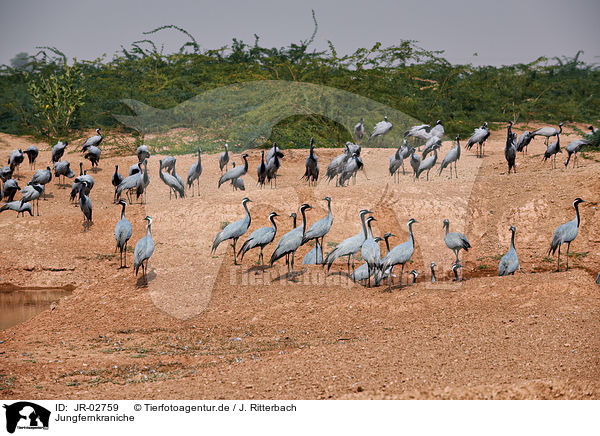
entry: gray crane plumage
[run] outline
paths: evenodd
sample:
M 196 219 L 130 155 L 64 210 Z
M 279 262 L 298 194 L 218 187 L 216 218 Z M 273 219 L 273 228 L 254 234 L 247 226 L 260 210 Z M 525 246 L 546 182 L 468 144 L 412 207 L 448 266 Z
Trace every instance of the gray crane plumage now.
M 201 149 L 199 146 L 197 150 L 198 156 L 198 160 L 190 166 L 187 176 L 187 181 L 188 189 L 191 188 L 192 190 L 192 196 L 194 196 L 194 181 L 197 181 L 198 195 L 200 194 L 199 178 L 202 173 L 201 153 Z
M 31 203 L 27 202 L 28 203 L 23 203 L 19 200 L 15 201 L 11 201 L 6 203 L 0 207 L 0 212 L 7 210 L 12 210 L 17 212 L 17 218 L 19 215 L 24 216 L 24 212 L 28 212 L 33 217 L 32 207 Z
M 227 166 L 229 161 L 229 157 L 228 144 L 225 144 L 225 151 L 219 154 L 219 165 L 221 173 L 223 173 L 223 171 L 224 167 L 227 171 Z
M 246 252 L 254 248 L 258 247 L 260 248 L 259 261 L 261 264 L 264 272 L 264 264 L 263 249 L 274 240 L 277 230 L 277 226 L 274 218 L 280 215 L 272 211 L 269 216 L 272 226 L 260 228 L 252 232 L 239 251 L 238 256 L 241 255 L 241 260 L 242 262 Z
M 21 191 L 22 196 L 20 200 L 22 206 L 23 205 L 28 202 L 31 202 L 33 206 L 35 200 L 36 208 L 35 206 L 37 216 L 39 216 L 39 200 L 40 196 L 44 193 L 44 185 L 35 185 L 29 184 L 22 188 Z
M 411 148 L 410 160 L 410 164 L 413 170 L 413 175 L 416 180 L 417 177 L 417 173 L 421 164 L 421 157 L 417 154 L 415 149 Z
M 378 122 L 374 127 L 373 131 L 368 140 L 369 143 L 372 139 L 373 139 L 379 136 L 381 137 L 381 141 L 383 144 L 383 137 L 393 128 L 393 124 L 392 123 L 388 121 L 388 117 L 386 116 L 385 116 L 383 121 Z
M 6 199 L 7 202 L 12 202 L 17 192 L 21 190 L 16 179 L 9 179 L 4 182 L 1 198 Z
M 311 206 L 305 203 L 300 206 L 300 211 L 302 215 L 302 225 L 294 228 L 280 238 L 270 259 L 270 263 L 271 267 L 278 259 L 291 254 L 291 259 L 287 262 L 288 270 L 288 276 L 290 273 L 290 266 L 292 277 L 294 274 L 294 263 L 295 253 L 302 244 L 303 239 L 306 229 L 306 210 L 310 210 Z
M 448 219 L 443 220 L 443 227 L 446 231 L 444 241 L 447 247 L 453 251 L 456 256 L 456 262 L 459 262 L 459 252 L 462 248 L 466 252 L 471 246 L 467 238 L 464 234 L 457 232 L 449 232 L 449 226 L 450 224 Z
M 327 270 L 329 271 L 334 261 L 339 258 L 346 256 L 348 257 L 347 261 L 348 273 L 350 270 L 350 256 L 352 258 L 353 263 L 352 268 L 354 268 L 354 255 L 360 250 L 366 238 L 367 232 L 366 224 L 365 223 L 366 215 L 372 212 L 367 209 L 362 209 L 359 213 L 362 228 L 359 233 L 346 239 L 337 245 L 326 257 L 322 265 L 327 265 Z
M 100 132 L 101 128 L 97 128 L 96 131 L 97 135 L 91 137 L 86 140 L 81 149 L 85 149 L 85 147 L 88 147 L 93 146 L 98 147 L 102 141 L 103 140 L 103 136 Z
M 244 165 L 233 168 L 229 170 L 223 175 L 219 178 L 218 187 L 227 181 L 241 177 L 247 173 L 248 167 L 248 162 L 247 160 L 248 154 L 244 153 L 241 157 L 242 157 L 244 161 Z
M 551 143 L 548 145 L 543 157 L 543 161 L 545 161 L 549 159 L 552 159 L 552 167 L 556 169 L 556 156 L 558 153 L 562 153 L 562 151 L 560 147 L 560 134 L 556 134 L 557 139 L 555 142 Z
M 554 233 L 548 254 L 549 255 L 554 255 L 558 248 L 557 271 L 560 271 L 560 252 L 562 244 L 567 244 L 567 255 L 566 270 L 568 270 L 568 255 L 571 242 L 577 237 L 580 224 L 580 219 L 579 204 L 585 201 L 578 197 L 574 200 L 573 205 L 576 212 L 576 217 L 572 220 L 557 227 Z
M 516 144 L 516 135 L 512 131 L 512 121 L 509 121 L 507 128 L 507 136 L 504 153 L 508 166 L 508 174 L 510 174 L 511 168 L 515 174 L 516 172 L 516 155 L 517 151 Z
M 436 144 L 433 147 L 433 156 L 430 156 L 422 160 L 416 173 L 417 180 L 423 172 L 427 170 L 427 181 L 428 177 L 430 171 L 435 165 L 437 161 L 438 155 L 437 151 L 440 145 Z
M 413 224 L 419 222 L 412 218 L 408 220 L 409 236 L 408 240 L 396 246 L 381 259 L 381 268 L 384 270 L 390 270 L 388 281 L 388 289 L 391 289 L 392 272 L 395 265 L 401 265 L 400 283 L 402 284 L 403 271 L 406 263 L 411 259 L 414 252 L 414 237 L 412 227 Z
M 326 172 L 326 176 L 329 183 L 333 179 L 337 177 L 342 171 L 347 161 L 351 156 L 349 149 L 347 144 L 345 147 L 344 153 L 337 156 L 332 159 L 330 163 Z M 336 180 L 336 185 L 338 184 Z
M 234 190 L 234 191 L 239 190 L 245 191 L 245 185 L 243 179 L 240 177 L 231 180 L 231 185 L 233 186 Z M 232 166 L 234 169 L 236 165 L 235 162 L 232 162 Z
M 143 178 L 144 176 L 142 172 L 138 172 L 124 178 L 122 182 L 117 186 L 116 191 L 116 198 L 119 199 L 124 191 L 128 192 L 135 190 L 139 197 L 144 191 L 144 183 Z
M 278 147 L 276 142 L 274 142 L 272 147 L 267 151 L 266 160 L 267 163 L 272 160 L 275 155 L 275 154 L 279 154 L 280 158 L 284 156 L 280 148 Z
M 39 150 L 35 145 L 31 145 L 23 152 L 28 156 L 28 160 L 31 168 L 35 169 L 35 162 L 39 154 Z
M 516 144 L 516 149 L 518 152 L 522 152 L 527 155 L 527 149 L 529 144 L 533 138 L 530 131 L 524 131 L 519 137 Z
M 89 160 L 92 166 L 93 167 L 97 167 L 99 163 L 101 155 L 101 151 L 100 148 L 95 145 L 84 145 L 83 149 L 82 150 L 84 153 L 84 158 Z
M 238 239 L 246 233 L 251 223 L 251 216 L 248 208 L 247 203 L 252 201 L 246 197 L 241 200 L 246 213 L 244 218 L 229 224 L 222 230 L 215 235 L 211 251 L 211 254 L 215 252 L 221 242 L 231 239 L 233 240 L 233 244 L 234 264 L 237 265 L 236 245 Z
M 432 137 L 436 137 L 440 139 L 444 137 L 445 132 L 444 127 L 441 120 L 437 120 L 435 125 L 434 126 L 429 132 Z
M 52 147 L 52 150 L 51 159 L 53 163 L 56 162 L 60 161 L 64 154 L 65 150 L 68 145 L 68 141 L 64 142 L 60 141 Z
M 355 177 L 358 171 L 363 168 L 363 163 L 361 159 L 355 151 L 344 165 L 338 179 L 338 186 L 345 186 L 348 181 L 353 177 Z M 356 184 L 356 178 L 355 181 Z
M 310 148 L 309 155 L 306 159 L 305 164 L 305 172 L 302 179 L 306 180 L 310 184 L 316 185 L 318 180 L 319 172 L 318 159 L 314 151 L 315 147 L 313 137 L 310 140 Z
M 70 167 L 70 163 L 66 160 L 62 160 L 54 163 L 54 176 L 59 180 L 61 176 L 63 179 L 63 185 L 64 183 L 64 178 L 73 178 L 75 175 L 73 171 Z
M 484 145 L 485 141 L 489 138 L 490 134 L 488 127 L 488 123 L 484 122 L 482 126 L 475 129 L 473 134 L 468 140 L 466 144 L 466 149 L 470 150 L 474 144 L 478 144 L 477 149 L 476 155 L 479 157 L 483 157 L 484 153 Z
M 85 194 L 86 186 L 87 182 L 83 181 L 80 185 L 79 190 L 79 202 L 80 208 L 84 216 L 83 226 L 84 232 L 88 230 L 93 223 L 92 218 L 92 203 L 90 198 Z
M 549 126 L 538 129 L 531 133 L 532 140 L 536 136 L 543 136 L 547 139 L 545 139 L 545 143 L 547 146 L 549 138 L 553 136 L 557 136 L 562 133 L 562 126 L 565 124 L 561 122 L 558 126 L 559 128 L 557 129 L 553 127 Z
M 52 179 L 52 172 L 49 166 L 44 170 L 37 170 L 35 174 L 33 175 L 31 180 L 31 184 L 38 185 L 45 185 L 49 183 Z
M 116 248 L 120 253 L 120 268 L 126 268 L 126 264 L 127 244 L 132 235 L 132 226 L 125 216 L 125 209 L 127 205 L 125 200 L 122 199 L 117 203 L 122 206 L 121 216 L 120 220 L 116 223 L 114 232 L 116 243 Z
M 577 155 L 581 149 L 585 145 L 590 145 L 589 141 L 585 139 L 579 139 L 570 142 L 567 146 L 566 149 L 568 156 L 564 163 L 566 169 L 572 156 L 574 156 L 574 161 L 573 166 L 576 166 L 577 159 Z
M 333 217 L 331 207 L 331 198 L 328 196 L 322 200 L 327 201 L 328 207 L 328 215 L 312 224 L 309 229 L 305 231 L 302 240 L 302 245 L 314 239 L 318 242 L 320 237 L 321 253 L 321 257 L 323 256 L 322 249 L 324 245 L 324 239 L 325 235 L 329 232 L 333 223 Z M 315 256 L 315 263 L 319 262 Z
M 2 180 L 2 182 L 6 182 L 8 179 L 12 178 L 13 172 L 13 170 L 9 167 L 11 166 L 2 166 L 0 169 L 0 180 Z
M 323 249 L 317 241 L 315 245 L 304 257 L 302 263 L 304 265 L 318 265 L 322 264 L 323 260 Z M 315 261 L 316 258 L 316 263 Z
M 375 217 L 369 216 L 366 221 L 366 224 L 368 228 L 368 232 L 361 248 L 361 253 L 362 259 L 368 264 L 368 276 L 369 288 L 371 285 L 371 277 L 380 266 L 381 259 L 380 248 L 378 243 L 373 236 L 371 225 L 371 221 L 376 221 Z
M 431 276 L 431 281 L 432 283 L 438 281 L 436 280 L 435 269 L 436 266 L 435 262 L 431 262 L 430 266 Z
M 138 159 L 139 162 L 142 162 L 146 159 L 150 158 L 150 152 L 147 146 L 145 145 L 141 145 L 137 148 L 136 152 Z
M 257 168 L 257 184 L 262 188 L 263 188 L 266 182 L 267 174 L 267 169 L 265 161 L 265 151 L 261 149 L 261 162 Z
M 514 245 L 515 239 L 516 228 L 514 226 L 510 226 L 511 236 L 511 241 L 509 250 L 501 259 L 499 263 L 499 276 L 504 276 L 512 274 L 519 268 L 519 259 Z
M 9 157 L 8 162 L 9 165 L 12 170 L 18 169 L 23 161 L 24 161 L 24 154 L 20 148 L 12 151 Z
M 361 140 L 363 138 L 365 131 L 364 123 L 364 119 L 362 116 L 360 120 L 354 127 L 354 135 L 357 141 Z
M 115 165 L 115 170 L 113 174 L 111 179 L 111 183 L 115 189 L 113 198 L 113 202 L 117 202 L 117 189 L 120 184 L 124 179 L 124 177 L 119 173 L 118 169 L 119 169 L 118 165 Z
M 129 176 L 142 172 L 142 162 L 137 162 L 139 163 L 132 164 L 129 169 L 128 174 Z
M 176 166 L 174 163 L 173 168 L 173 169 L 171 173 L 172 176 L 175 177 L 181 187 L 183 187 L 183 188 L 180 194 L 182 198 L 183 197 L 185 196 L 185 185 L 184 181 L 181 176 L 178 175 L 176 171 Z
M 176 160 L 176 158 L 170 155 L 159 161 L 162 162 L 160 168 L 165 170 L 171 174 L 175 166 Z
M 438 175 L 441 175 L 442 171 L 449 165 L 450 171 L 450 178 L 452 178 L 452 165 L 454 162 L 454 171 L 456 178 L 458 178 L 456 166 L 461 154 L 460 139 L 460 135 L 456 135 L 456 146 L 448 151 L 445 156 L 441 164 L 440 169 Z
M 163 166 L 162 165 L 162 161 L 159 161 L 159 176 L 162 181 L 169 187 L 170 198 L 171 200 L 171 193 L 175 193 L 175 199 L 179 195 L 182 199 L 185 195 L 183 186 L 176 177 L 171 174 L 167 172 L 162 171 Z
M 413 137 L 417 139 L 426 140 L 430 139 L 432 135 L 431 135 L 427 129 L 430 129 L 430 125 L 426 124 L 421 125 L 417 125 L 413 126 L 408 130 L 404 132 L 404 137 Z
M 142 277 L 147 281 L 147 274 L 148 262 L 153 253 L 155 248 L 155 244 L 151 234 L 152 217 L 147 216 L 143 219 L 147 221 L 147 231 L 146 235 L 136 243 L 134 251 L 134 270 L 136 277 L 141 266 L 142 270 Z
M 277 175 L 278 171 L 281 166 L 281 161 L 279 160 L 285 156 L 278 150 L 274 152 L 271 158 L 267 160 L 266 170 L 267 172 L 267 182 L 271 182 L 271 187 L 273 187 L 273 180 L 275 183 L 275 188 L 277 185 L 276 183 L 277 179 Z
M 393 156 L 389 157 L 389 169 L 390 177 L 391 175 L 398 184 L 399 182 L 399 171 L 400 167 L 403 167 L 403 159 L 400 146 L 396 151 Z

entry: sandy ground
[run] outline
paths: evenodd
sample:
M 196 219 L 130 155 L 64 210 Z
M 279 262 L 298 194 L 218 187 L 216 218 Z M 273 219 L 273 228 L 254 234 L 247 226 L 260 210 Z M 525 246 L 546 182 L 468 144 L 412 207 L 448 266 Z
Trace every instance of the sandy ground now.
M 70 187 L 57 186 L 55 179 L 46 187 L 50 198 L 40 201 L 40 217 L 17 218 L 13 212 L 0 213 L 2 286 L 43 287 L 75 286 L 74 292 L 31 320 L 0 332 L 0 398 L 72 398 L 319 399 L 420 398 L 424 399 L 509 398 L 600 398 L 600 287 L 593 282 L 600 269 L 599 154 L 579 160 L 580 168 L 564 168 L 565 153 L 559 156 L 557 170 L 541 160 L 543 139 L 534 139 L 527 156 L 517 156 L 517 174 L 507 175 L 503 153 L 505 130 L 493 132 L 483 160 L 464 150 L 458 166 L 459 178 L 450 180 L 447 172 L 414 182 L 408 174 L 394 184 L 386 171 L 391 149 L 363 149 L 364 171 L 350 187 L 338 188 L 321 180 L 316 189 L 300 182 L 307 150 L 287 150 L 276 189 L 257 189 L 255 179 L 260 152 L 251 150 L 245 192 L 234 192 L 228 184 L 217 190 L 219 173 L 216 155 L 204 155 L 200 196 L 170 201 L 167 187 L 158 179 L 158 155 L 149 159 L 150 185 L 147 204 L 129 206 L 126 213 L 134 228 L 131 247 L 145 234 L 144 215 L 151 214 L 156 245 L 147 285 L 129 269 L 119 269 L 119 256 L 115 255 L 113 230 L 121 209 L 112 203 L 111 176 L 117 163 L 124 174 L 137 157 L 113 157 L 105 148 L 91 197 L 94 208 L 94 226 L 84 234 L 79 207 L 68 202 Z M 291 229 L 289 214 L 305 201 L 314 207 L 307 213 L 308 225 L 327 214 L 324 196 L 332 196 L 333 228 L 325 240 L 326 249 L 361 230 L 357 212 L 365 206 L 375 212 L 375 233 L 393 232 L 392 246 L 407 240 L 407 219 L 415 217 L 416 252 L 408 269 L 419 270 L 417 284 L 399 283 L 399 268 L 390 294 L 382 287 L 369 289 L 347 281 L 345 261 L 337 261 L 328 276 L 321 267 L 299 265 L 310 247 L 300 248 L 295 265 L 302 271 L 295 284 L 288 281 L 283 260 L 263 275 L 257 273 L 258 250 L 249 251 L 241 267 L 234 266 L 231 247 L 224 242 L 211 257 L 210 245 L 221 224 L 242 218 L 241 198 L 251 197 L 252 230 L 268 225 L 267 216 L 273 210 L 280 214 L 278 236 Z M 546 255 L 555 227 L 573 218 L 572 200 L 577 196 L 583 197 L 581 231 L 571 248 L 570 271 L 555 273 L 556 259 Z M 451 282 L 452 253 L 443 243 L 442 219 L 451 219 L 451 231 L 466 232 L 473 249 L 461 254 L 463 282 Z M 522 271 L 511 277 L 496 278 L 499 257 L 509 249 L 509 225 L 515 225 Z M 12 149 L 31 145 L 29 139 L 0 134 L 0 159 L 5 160 Z M 322 174 L 339 149 L 317 149 Z M 178 157 L 178 173 L 184 177 L 195 155 Z M 48 144 L 41 144 L 37 168 L 45 167 L 50 155 Z M 65 157 L 77 169 L 81 155 L 72 147 Z M 430 283 L 429 262 L 438 264 L 438 282 Z M 33 173 L 24 163 L 19 184 L 25 185 Z M 445 141 L 438 163 L 453 142 Z M 273 244 L 265 249 L 266 260 L 272 255 Z M 563 135 L 563 144 L 576 137 Z

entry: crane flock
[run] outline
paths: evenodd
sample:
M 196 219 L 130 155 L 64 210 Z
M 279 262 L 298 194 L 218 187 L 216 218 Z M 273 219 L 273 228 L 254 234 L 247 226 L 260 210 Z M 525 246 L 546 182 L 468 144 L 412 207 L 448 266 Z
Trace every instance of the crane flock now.
M 392 285 L 394 267 L 399 265 L 401 287 L 405 267 L 411 260 L 415 251 L 414 217 L 407 220 L 409 239 L 390 249 L 390 238 L 395 236 L 387 231 L 383 237 L 375 236 L 372 226 L 376 219 L 367 207 L 358 212 L 361 231 L 337 244 L 328 254 L 324 253 L 324 239 L 333 226 L 332 197 L 326 196 L 328 214 L 308 227 L 307 212 L 313 208 L 305 202 L 299 208 L 303 223 L 296 227 L 296 212 L 292 213 L 294 228 L 279 238 L 269 262 L 270 267 L 285 255 L 290 280 L 295 278 L 294 262 L 296 250 L 314 240 L 315 244 L 303 259 L 303 264 L 327 266 L 328 273 L 335 260 L 346 257 L 348 277 L 360 283 L 377 286 L 387 279 L 389 291 Z M 51 166 L 36 171 L 28 184 L 22 188 L 14 177 L 27 154 L 30 169 L 34 169 L 40 150 L 32 145 L 23 152 L 19 149 L 11 151 L 7 166 L 0 168 L 1 194 L 5 202 L 0 211 L 12 210 L 21 215 L 40 216 L 39 199 L 45 197 L 46 187 L 53 178 Z M 400 183 L 400 167 L 405 176 L 404 160 L 408 159 L 413 170 L 413 179 L 417 181 L 424 172 L 428 181 L 431 169 L 436 165 L 444 134 L 443 124 L 439 119 L 433 127 L 426 124 L 413 126 L 404 133 L 404 141 L 389 159 L 389 173 L 396 183 Z M 133 194 L 141 202 L 145 201 L 149 183 L 148 164 L 151 154 L 147 146 L 143 145 L 136 149 L 138 163 L 132 165 L 126 178 L 120 174 L 117 164 L 111 180 L 114 190 L 113 202 L 122 207 L 120 219 L 116 222 L 114 236 L 120 256 L 120 268 L 126 268 L 127 245 L 133 233 L 131 224 L 125 216 L 125 207 L 134 201 Z M 276 219 L 279 215 L 273 211 L 268 216 L 271 225 L 254 230 L 244 242 L 240 250 L 236 252 L 237 241 L 247 233 L 252 222 L 248 196 L 241 201 L 246 215 L 216 233 L 211 250 L 215 255 L 220 243 L 232 240 L 234 265 L 243 262 L 246 253 L 255 248 L 260 248 L 258 261 L 264 273 L 265 269 L 263 250 L 275 241 L 278 229 Z M 84 233 L 93 225 L 93 206 L 91 194 L 95 181 L 83 168 L 83 161 L 79 165 L 79 174 L 76 178 L 69 162 L 63 159 L 68 142 L 59 142 L 51 148 L 51 162 L 59 188 L 64 185 L 66 178 L 72 179 L 71 202 L 77 198 L 83 217 Z M 509 174 L 516 171 L 516 152 L 527 153 L 527 148 L 536 136 L 544 136 L 547 146 L 542 160 L 551 159 L 556 168 L 556 154 L 561 153 L 560 140 L 563 124 L 525 132 L 518 138 L 512 131 L 513 121 L 508 121 L 505 154 Z M 327 183 L 336 178 L 336 187 L 348 186 L 364 166 L 359 143 L 365 135 L 364 117 L 354 126 L 354 138 L 358 143 L 346 142 L 343 153 L 333 158 L 327 167 L 326 175 Z M 185 182 L 176 172 L 177 158 L 168 156 L 159 161 L 159 178 L 169 189 L 169 197 L 184 198 L 186 189 L 201 196 L 202 150 L 197 147 L 197 160 L 189 168 Z M 257 168 L 257 183 L 262 189 L 269 182 L 272 188 L 277 188 L 277 175 L 285 155 L 274 142 L 269 151 L 262 150 L 260 163 Z M 579 204 L 585 202 L 577 197 L 573 203 L 576 218 L 556 228 L 548 253 L 553 255 L 558 251 L 557 272 L 560 268 L 560 247 L 567 243 L 567 270 L 570 245 L 576 238 L 580 224 Z M 245 190 L 243 178 L 249 170 L 248 153 L 241 154 L 243 165 L 229 167 L 230 160 L 229 147 L 226 143 L 225 151 L 217 157 L 221 173 L 217 187 L 230 180 L 233 189 Z M 147 280 L 148 261 L 155 250 L 151 232 L 152 217 L 147 216 L 146 235 L 139 240 L 134 249 L 134 272 L 142 271 L 143 280 Z M 468 251 L 471 246 L 465 234 L 449 231 L 450 223 L 446 218 L 442 226 L 445 231 L 443 242 L 456 255 L 450 268 L 456 281 L 461 280 L 458 271 L 463 267 L 458 256 L 461 250 Z M 516 228 L 510 225 L 511 239 L 509 251 L 501 258 L 498 267 L 498 276 L 514 274 L 520 267 L 515 245 Z M 102 135 L 100 129 L 96 129 L 97 135 L 88 138 L 81 148 L 83 158 L 89 160 L 93 171 L 100 165 Z M 310 186 L 317 186 L 319 177 L 319 165 L 314 139 L 310 138 L 309 150 L 302 179 Z M 458 176 L 457 164 L 461 156 L 460 135 L 456 135 L 456 146 L 447 151 L 437 173 L 438 177 L 448 167 L 451 179 Z M 484 157 L 484 144 L 491 135 L 486 121 L 467 139 L 466 150 L 477 144 L 477 157 Z M 563 165 L 567 168 L 572 156 L 575 167 L 580 149 L 590 143 L 587 136 L 570 142 L 566 148 L 568 156 Z M 394 126 L 385 116 L 374 128 L 367 142 L 384 137 Z M 435 265 L 433 261 L 430 265 L 432 281 L 436 281 Z M 355 260 L 359 253 L 364 262 L 355 269 Z M 414 270 L 409 272 L 413 283 L 417 280 L 418 272 Z M 380 245 L 385 240 L 386 252 L 382 257 Z M 420 156 L 416 151 L 422 145 L 424 150 Z M 21 198 L 15 201 L 14 197 L 20 190 Z M 124 192 L 130 203 L 121 198 Z M 556 141 L 548 144 L 551 137 L 556 137 Z M 412 137 L 413 145 L 407 143 Z

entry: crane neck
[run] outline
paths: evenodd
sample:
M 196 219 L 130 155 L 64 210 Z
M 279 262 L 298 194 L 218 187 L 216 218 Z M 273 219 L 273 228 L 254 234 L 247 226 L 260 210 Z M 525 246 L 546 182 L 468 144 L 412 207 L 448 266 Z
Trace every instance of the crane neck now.
M 249 222 L 248 226 L 250 225 L 251 221 L 251 217 L 250 213 L 248 209 L 247 202 L 245 202 L 244 205 L 243 205 L 246 212 L 246 216 Z
M 387 253 L 389 253 L 390 252 L 389 237 L 385 237 L 384 240 L 385 238 L 385 242 Z
M 435 282 L 436 280 L 435 271 L 433 266 L 430 267 L 431 270 L 432 280 L 430 281 Z
M 414 247 L 414 237 L 412 229 L 412 223 L 411 223 L 408 225 L 409 229 L 409 241 L 413 242 L 412 243 L 413 249 Z
M 244 169 L 246 173 L 248 169 L 248 164 L 247 157 L 245 156 L 243 156 L 244 162 Z
M 367 231 L 365 221 L 365 216 L 368 214 L 364 213 L 366 214 L 361 214 L 361 218 L 362 228 L 364 234 L 365 240 L 367 237 Z
M 275 232 L 276 232 L 277 228 L 277 225 L 275 221 L 275 217 L 271 215 L 270 220 L 272 222 L 272 226 Z
M 577 202 L 574 207 L 576 212 L 576 219 L 577 227 L 581 226 L 580 225 L 580 220 L 579 205 Z
M 369 221 L 367 222 L 368 230 L 368 238 L 373 238 L 373 235 L 371 225 L 371 221 Z
M 152 223 L 148 222 L 147 227 L 147 236 L 151 236 L 151 224 Z
M 302 216 L 302 235 L 304 236 L 306 229 L 306 214 L 305 209 L 303 209 L 301 210 Z
M 458 268 L 453 268 L 453 270 L 455 281 L 459 281 L 458 272 Z
M 297 218 L 294 214 L 294 216 L 292 216 L 293 220 L 293 228 L 296 228 L 297 226 Z
M 261 157 L 261 164 L 265 165 L 263 164 L 265 163 L 264 156 L 264 150 L 262 150 Z
M 83 175 L 83 164 L 84 163 L 80 162 L 80 176 Z
M 122 206 L 121 219 L 124 219 L 125 217 L 125 208 L 126 206 L 123 202 Z
M 449 231 L 449 222 L 448 224 L 444 224 L 445 230 L 445 234 L 448 235 Z
M 559 125 L 558 135 L 559 134 L 563 133 L 562 132 L 562 125 Z

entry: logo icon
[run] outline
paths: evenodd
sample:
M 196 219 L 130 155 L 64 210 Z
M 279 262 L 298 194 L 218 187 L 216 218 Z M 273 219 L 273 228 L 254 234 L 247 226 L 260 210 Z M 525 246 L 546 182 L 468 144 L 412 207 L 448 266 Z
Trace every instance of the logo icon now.
M 17 402 L 10 405 L 4 405 L 6 417 L 6 428 L 9 433 L 14 433 L 17 428 L 22 429 L 48 429 L 50 416 L 51 412 L 43 407 L 31 402 L 21 401 L 23 402 Z

